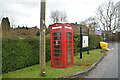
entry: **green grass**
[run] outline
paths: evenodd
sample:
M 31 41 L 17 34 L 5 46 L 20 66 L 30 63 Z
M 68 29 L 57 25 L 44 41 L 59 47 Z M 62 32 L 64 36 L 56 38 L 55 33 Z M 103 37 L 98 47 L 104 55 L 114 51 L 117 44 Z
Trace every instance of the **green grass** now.
M 0 73 L 0 80 L 2 79 L 2 75 Z
M 95 63 L 98 59 L 99 58 L 104 54 L 102 53 L 100 53 L 100 49 L 96 49 L 98 50 L 92 50 L 91 49 L 90 54 L 86 54 L 86 52 L 83 52 L 83 58 L 81 59 L 79 59 L 79 52 L 77 56 L 75 56 L 75 65 L 74 65 L 71 67 L 66 68 L 62 69 L 52 68 L 50 65 L 50 61 L 46 63 L 46 76 L 44 77 L 39 77 L 39 65 L 36 65 L 22 69 L 18 70 L 13 72 L 5 73 L 1 76 L 4 78 L 56 78 L 70 75 L 71 74 L 72 74 L 83 71 L 89 68 L 91 66 L 79 66 L 79 64 L 87 64 L 91 63 L 91 64 Z

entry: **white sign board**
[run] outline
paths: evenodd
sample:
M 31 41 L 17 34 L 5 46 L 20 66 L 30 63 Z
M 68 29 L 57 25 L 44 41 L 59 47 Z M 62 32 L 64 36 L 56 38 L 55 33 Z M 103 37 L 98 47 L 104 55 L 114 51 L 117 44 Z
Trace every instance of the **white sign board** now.
M 59 27 L 52 27 L 52 29 L 58 29 L 63 27 L 61 26 L 57 26 Z
M 83 49 L 84 47 L 88 47 L 88 36 L 83 36 L 82 39 L 83 37 L 82 44 Z
M 65 28 L 70 29 L 72 29 L 72 27 L 69 27 L 65 26 Z

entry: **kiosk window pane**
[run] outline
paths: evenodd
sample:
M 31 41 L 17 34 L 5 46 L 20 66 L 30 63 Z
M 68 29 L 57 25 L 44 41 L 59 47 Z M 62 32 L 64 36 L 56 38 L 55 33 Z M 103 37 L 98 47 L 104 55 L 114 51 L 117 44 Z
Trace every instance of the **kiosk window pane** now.
M 61 50 L 54 50 L 55 53 L 61 53 Z
M 52 34 L 55 36 L 60 36 L 62 34 L 59 32 L 57 32 Z
M 70 53 L 68 53 L 67 56 L 70 57 L 73 55 Z
M 67 36 L 69 36 L 73 34 L 71 32 L 67 32 Z
M 54 37 L 54 40 L 60 40 L 60 37 Z
M 67 44 L 71 44 L 71 41 L 67 41 Z
M 72 63 L 72 57 L 69 57 L 68 60 L 68 64 L 67 62 L 68 65 Z
M 54 44 L 60 44 L 60 41 L 54 41 Z
M 60 49 L 61 48 L 60 45 L 54 45 L 54 48 Z
M 56 64 L 54 65 L 61 66 L 61 63 L 57 62 L 54 63 Z
M 68 53 L 73 51 L 70 49 L 67 50 Z
M 71 40 L 71 36 L 70 38 L 68 35 L 67 40 Z
M 67 45 L 67 48 L 71 48 L 71 45 Z
M 61 59 L 59 58 L 54 58 L 54 61 L 61 61 Z
M 61 57 L 61 54 L 54 54 L 54 56 L 59 57 Z

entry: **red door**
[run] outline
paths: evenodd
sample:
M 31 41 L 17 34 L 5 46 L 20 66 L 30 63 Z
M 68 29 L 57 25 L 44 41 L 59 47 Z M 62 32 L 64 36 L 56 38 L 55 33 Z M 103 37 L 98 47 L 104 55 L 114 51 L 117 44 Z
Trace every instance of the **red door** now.
M 52 36 L 51 40 L 52 38 L 51 46 L 52 44 L 51 49 L 51 56 L 52 62 L 52 66 L 60 67 L 64 66 L 62 64 L 62 46 L 61 42 L 62 44 L 61 40 L 62 36 L 61 38 L 61 32 L 52 32 L 51 36 L 52 34 L 51 38 Z
M 73 46 L 72 42 L 73 44 L 73 39 L 72 34 L 73 36 L 72 32 L 66 32 L 66 48 L 67 52 L 66 55 L 66 59 L 67 65 L 71 65 L 73 62 L 73 55 L 74 57 L 73 52 Z

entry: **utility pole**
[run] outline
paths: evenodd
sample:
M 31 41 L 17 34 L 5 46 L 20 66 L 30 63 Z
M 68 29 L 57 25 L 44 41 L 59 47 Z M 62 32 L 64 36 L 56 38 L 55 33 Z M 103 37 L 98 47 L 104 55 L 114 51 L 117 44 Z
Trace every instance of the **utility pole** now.
M 46 30 L 45 25 L 45 10 L 46 4 L 46 0 L 41 0 L 41 8 L 40 12 L 41 10 L 40 15 L 40 45 L 39 49 L 40 47 L 39 51 L 40 49 L 39 53 L 39 57 L 40 69 L 40 76 L 45 76 L 45 51 L 46 53 L 45 48 L 46 43 L 45 38 L 45 30 L 46 32 L 45 28 Z

